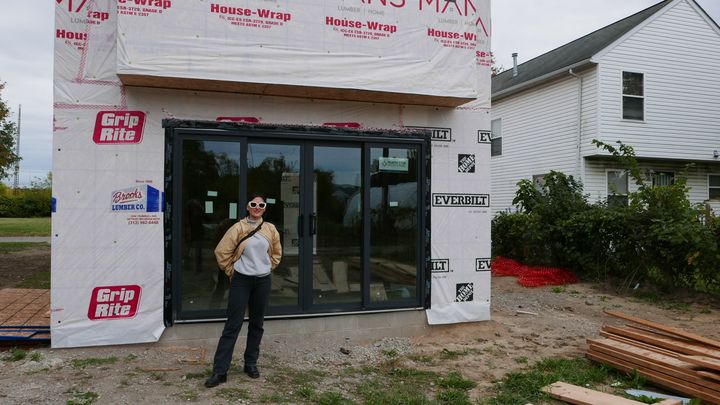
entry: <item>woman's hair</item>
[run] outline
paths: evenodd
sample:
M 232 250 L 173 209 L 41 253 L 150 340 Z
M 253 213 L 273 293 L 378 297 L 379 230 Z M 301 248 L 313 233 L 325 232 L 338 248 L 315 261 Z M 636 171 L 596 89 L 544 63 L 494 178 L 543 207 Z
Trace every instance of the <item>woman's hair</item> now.
M 251 193 L 249 197 L 248 201 L 251 201 L 256 198 L 259 197 L 264 201 L 262 202 L 266 202 L 266 198 L 264 194 L 260 193 Z

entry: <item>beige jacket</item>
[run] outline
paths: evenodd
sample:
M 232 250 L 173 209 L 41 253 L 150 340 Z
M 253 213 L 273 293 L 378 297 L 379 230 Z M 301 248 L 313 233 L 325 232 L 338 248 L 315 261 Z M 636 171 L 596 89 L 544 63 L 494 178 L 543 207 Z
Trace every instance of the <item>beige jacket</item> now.
M 230 278 L 235 273 L 233 265 L 241 256 L 249 240 L 245 240 L 238 246 L 238 242 L 246 235 L 255 229 L 256 225 L 252 225 L 248 223 L 247 218 L 239 221 L 230 227 L 216 247 L 214 251 L 218 265 Z M 269 243 L 268 253 L 271 263 L 271 269 L 275 269 L 280 262 L 282 255 L 282 250 L 279 233 L 274 225 L 268 222 L 263 222 L 262 226 L 256 235 L 261 235 L 267 239 Z

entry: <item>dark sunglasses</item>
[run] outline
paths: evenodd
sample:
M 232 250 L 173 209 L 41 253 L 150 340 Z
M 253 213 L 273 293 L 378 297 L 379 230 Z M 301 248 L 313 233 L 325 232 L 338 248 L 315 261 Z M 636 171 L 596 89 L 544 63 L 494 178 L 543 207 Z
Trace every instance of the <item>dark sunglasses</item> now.
M 257 202 L 252 201 L 248 203 L 248 204 L 250 208 L 256 208 L 265 209 L 267 205 L 265 202 L 261 202 L 257 203 Z

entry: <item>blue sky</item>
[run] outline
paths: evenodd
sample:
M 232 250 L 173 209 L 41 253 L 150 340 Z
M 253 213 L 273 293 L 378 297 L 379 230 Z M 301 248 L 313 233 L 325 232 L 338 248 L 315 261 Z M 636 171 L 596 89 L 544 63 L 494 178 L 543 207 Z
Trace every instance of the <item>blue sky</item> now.
M 7 83 L 1 96 L 12 110 L 11 120 L 17 121 L 18 105 L 22 104 L 21 164 L 20 185 L 28 185 L 34 178 L 44 178 L 51 169 L 52 117 L 52 93 L 53 39 L 55 2 L 44 0 L 3 0 L 0 20 L 0 80 Z M 659 0 L 492 0 L 493 47 L 497 65 L 507 68 L 512 66 L 511 52 L 518 52 L 521 63 L 652 5 Z M 720 21 L 720 0 L 696 0 L 716 21 Z M 8 185 L 12 179 L 3 179 Z

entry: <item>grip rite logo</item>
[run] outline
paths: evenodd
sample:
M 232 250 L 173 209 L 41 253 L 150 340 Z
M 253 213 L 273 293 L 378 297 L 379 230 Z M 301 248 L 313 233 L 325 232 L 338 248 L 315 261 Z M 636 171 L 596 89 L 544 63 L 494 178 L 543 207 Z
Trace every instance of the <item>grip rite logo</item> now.
M 456 283 L 456 297 L 455 302 L 466 302 L 473 301 L 474 291 L 474 287 L 473 283 Z
M 432 259 L 431 262 L 431 269 L 433 273 L 446 273 L 450 272 L 449 265 L 449 259 Z
M 142 139 L 143 128 L 145 125 L 145 113 L 141 111 L 99 111 L 95 122 L 95 130 L 93 133 L 93 141 L 99 145 L 110 144 L 139 143 Z
M 489 194 L 465 194 L 443 193 L 432 193 L 432 207 L 489 207 L 490 198 Z
M 93 135 L 93 141 L 97 144 L 135 144 L 141 142 L 145 120 L 145 113 L 141 111 L 101 111 L 97 114 L 95 127 Z
M 137 285 L 125 285 L 123 286 L 109 286 L 95 287 L 92 292 L 90 303 L 88 310 L 88 319 L 93 320 L 131 318 L 136 315 L 139 303 L 142 288 Z

